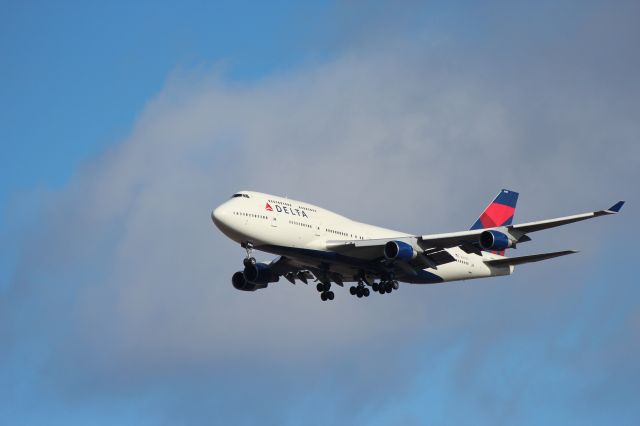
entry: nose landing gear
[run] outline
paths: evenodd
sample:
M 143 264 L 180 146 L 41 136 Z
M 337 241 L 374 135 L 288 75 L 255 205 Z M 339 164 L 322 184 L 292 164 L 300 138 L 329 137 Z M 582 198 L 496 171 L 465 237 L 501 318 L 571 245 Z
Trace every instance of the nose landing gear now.
M 254 266 L 256 265 L 256 260 L 252 255 L 253 248 L 253 244 L 249 241 L 248 241 L 241 243 L 241 247 L 243 247 L 246 251 L 246 257 L 243 261 L 243 264 L 245 267 Z

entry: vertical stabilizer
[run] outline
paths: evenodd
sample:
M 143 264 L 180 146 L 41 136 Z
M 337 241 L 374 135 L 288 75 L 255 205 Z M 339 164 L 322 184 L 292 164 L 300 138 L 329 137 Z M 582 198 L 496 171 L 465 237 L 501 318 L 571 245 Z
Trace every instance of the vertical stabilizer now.
M 505 189 L 502 189 L 498 195 L 495 198 L 486 208 L 470 229 L 472 230 L 490 228 L 510 225 L 512 222 L 519 194 L 517 192 Z

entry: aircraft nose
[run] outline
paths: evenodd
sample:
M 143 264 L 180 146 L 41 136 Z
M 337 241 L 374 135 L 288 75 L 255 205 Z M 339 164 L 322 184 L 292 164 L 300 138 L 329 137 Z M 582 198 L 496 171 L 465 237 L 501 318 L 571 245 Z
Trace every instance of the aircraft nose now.
M 226 212 L 223 206 L 219 206 L 212 211 L 211 214 L 212 221 L 219 227 L 222 222 L 223 224 L 226 213 Z

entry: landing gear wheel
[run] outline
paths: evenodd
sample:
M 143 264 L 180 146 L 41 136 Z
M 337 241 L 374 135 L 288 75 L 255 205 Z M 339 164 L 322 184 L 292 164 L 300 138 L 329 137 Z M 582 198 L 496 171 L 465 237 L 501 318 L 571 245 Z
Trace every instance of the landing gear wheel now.
M 322 301 L 326 301 L 328 297 L 327 293 L 326 292 L 322 292 L 320 295 Z
M 363 293 L 365 297 L 368 297 L 370 294 L 370 290 L 368 288 L 364 288 Z
M 326 296 L 328 299 L 329 300 L 333 300 L 334 298 L 334 293 L 332 291 L 328 291 L 327 293 L 326 291 Z
M 256 259 L 252 257 L 248 257 L 243 260 L 243 264 L 245 267 L 254 266 L 256 265 Z
M 393 289 L 394 290 L 398 290 L 399 286 L 399 285 L 398 281 L 394 280 L 392 285 Z
M 327 282 L 323 284 L 323 289 L 326 293 L 327 292 L 330 290 L 331 284 L 328 282 Z
M 359 288 L 356 294 L 356 295 L 358 298 L 362 298 L 363 297 L 363 293 Z
M 322 283 L 318 283 L 316 287 L 317 291 L 320 292 L 324 292 L 324 284 Z
M 378 292 L 379 288 L 379 284 L 374 282 L 371 286 L 374 292 Z
M 357 290 L 355 286 L 351 286 L 349 290 L 351 295 L 355 295 Z

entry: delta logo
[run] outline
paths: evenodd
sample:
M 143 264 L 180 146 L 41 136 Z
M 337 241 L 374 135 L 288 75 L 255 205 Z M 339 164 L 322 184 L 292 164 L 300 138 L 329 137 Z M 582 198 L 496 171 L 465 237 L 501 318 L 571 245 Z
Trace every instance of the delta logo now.
M 281 206 L 275 203 L 275 210 L 279 213 L 284 213 L 290 215 L 303 217 L 308 218 L 308 216 L 304 210 L 297 209 L 290 207 L 285 206 Z M 268 201 L 265 205 L 265 210 L 271 212 L 275 211 Z

